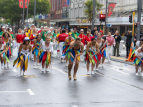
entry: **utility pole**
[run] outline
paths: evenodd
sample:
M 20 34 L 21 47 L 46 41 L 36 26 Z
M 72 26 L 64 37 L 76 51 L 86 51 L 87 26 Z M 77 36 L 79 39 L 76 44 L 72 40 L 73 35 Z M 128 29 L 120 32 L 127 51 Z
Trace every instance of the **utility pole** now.
M 137 40 L 140 40 L 140 30 L 141 18 L 142 5 L 142 0 L 138 0 L 138 6 L 137 4 L 138 8 L 137 6 L 138 12 L 137 25 Z
M 93 7 L 92 20 L 92 30 L 94 30 L 94 26 L 95 18 L 95 0 L 93 0 Z
M 29 27 L 28 18 L 28 3 L 29 5 L 28 0 L 27 1 L 27 29 Z
M 24 31 L 24 16 L 25 4 L 25 0 L 23 0 L 23 19 L 22 28 Z
M 108 0 L 106 0 L 106 5 L 105 16 L 106 14 L 105 21 L 105 29 L 104 33 L 106 36 L 106 26 L 107 22 L 106 24 L 107 20 L 107 8 Z
M 35 26 L 35 21 L 36 9 L 36 0 L 35 0 L 34 7 L 34 24 Z

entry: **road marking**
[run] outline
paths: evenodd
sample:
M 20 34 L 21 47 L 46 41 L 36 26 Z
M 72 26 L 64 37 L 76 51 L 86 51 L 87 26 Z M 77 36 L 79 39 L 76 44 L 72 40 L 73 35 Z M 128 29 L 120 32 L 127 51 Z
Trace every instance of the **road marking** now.
M 27 91 L 28 91 L 30 95 L 35 95 L 33 91 L 31 89 L 27 89 Z
M 33 91 L 31 89 L 27 89 L 27 91 L 0 91 L 0 93 L 29 93 L 29 95 L 35 95 Z
M 81 76 L 90 77 L 90 75 L 78 75 Z
M 66 72 L 54 66 L 52 66 L 52 68 L 64 74 L 68 74 Z
M 113 58 L 126 61 L 128 59 L 118 57 L 112 56 L 110 57 Z
M 29 78 L 36 78 L 38 76 L 32 75 L 25 75 L 22 77 Z
M 15 72 L 17 72 L 17 70 L 15 69 L 12 70 Z
M 26 91 L 0 91 L 0 93 L 13 93 L 11 92 L 15 93 L 24 92 L 28 92 Z

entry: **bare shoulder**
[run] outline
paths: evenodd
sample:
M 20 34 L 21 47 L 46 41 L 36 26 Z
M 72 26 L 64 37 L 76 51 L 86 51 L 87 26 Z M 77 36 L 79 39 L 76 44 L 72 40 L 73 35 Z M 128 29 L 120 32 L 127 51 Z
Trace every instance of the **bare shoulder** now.
M 70 46 L 73 46 L 75 42 L 76 41 L 74 41 L 70 43 Z
M 137 52 L 140 53 L 141 52 L 141 48 L 138 48 Z

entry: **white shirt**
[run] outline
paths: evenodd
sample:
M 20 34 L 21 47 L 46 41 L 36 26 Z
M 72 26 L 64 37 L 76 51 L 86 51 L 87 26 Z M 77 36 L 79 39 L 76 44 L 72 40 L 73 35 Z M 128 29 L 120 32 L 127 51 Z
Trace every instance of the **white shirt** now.
M 48 47 L 45 46 L 45 40 L 42 44 L 42 48 L 44 52 L 45 51 L 50 50 L 48 51 L 53 52 L 53 45 L 51 41 Z
M 135 51 L 135 55 L 141 58 L 143 58 L 143 53 L 142 50 L 139 54 L 138 50 L 142 48 L 139 48 Z

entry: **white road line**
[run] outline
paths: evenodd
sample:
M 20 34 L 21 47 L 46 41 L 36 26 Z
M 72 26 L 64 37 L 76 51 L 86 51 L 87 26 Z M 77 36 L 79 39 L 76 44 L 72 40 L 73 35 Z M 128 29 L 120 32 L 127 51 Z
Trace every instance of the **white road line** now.
M 12 70 L 15 72 L 17 72 L 17 70 L 15 69 Z
M 28 91 L 30 95 L 35 95 L 33 91 L 31 89 L 27 89 L 27 91 Z
M 11 93 L 11 92 L 15 93 L 24 92 L 28 92 L 26 91 L 0 91 L 0 93 Z
M 64 74 L 68 74 L 67 73 L 60 69 L 54 66 L 52 66 L 52 68 Z

